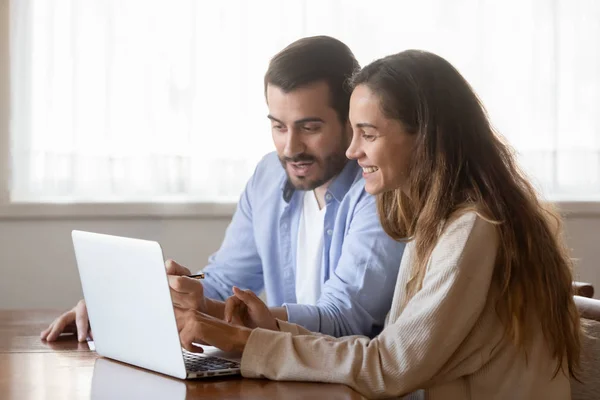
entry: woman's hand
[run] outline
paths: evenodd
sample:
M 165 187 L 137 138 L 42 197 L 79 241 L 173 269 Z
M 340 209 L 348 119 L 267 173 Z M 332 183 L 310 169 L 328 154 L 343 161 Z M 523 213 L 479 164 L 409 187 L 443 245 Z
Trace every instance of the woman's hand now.
M 207 344 L 229 352 L 243 352 L 244 349 L 252 330 L 245 327 L 233 325 L 211 316 L 194 310 L 187 310 L 175 307 L 175 314 L 182 347 L 191 352 L 202 352 L 202 348 L 192 345 L 192 343 L 198 343 Z
M 237 287 L 233 287 L 233 291 L 234 295 L 228 298 L 225 303 L 224 317 L 225 321 L 244 326 L 252 329 L 256 328 L 260 328 L 278 331 L 279 329 L 275 318 L 272 314 L 268 307 L 255 293 L 250 290 L 241 290 Z

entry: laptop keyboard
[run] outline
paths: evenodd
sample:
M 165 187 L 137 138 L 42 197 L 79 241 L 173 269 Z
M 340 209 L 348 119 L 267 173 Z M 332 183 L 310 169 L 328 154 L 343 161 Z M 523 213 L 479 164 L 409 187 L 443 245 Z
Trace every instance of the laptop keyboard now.
M 184 352 L 184 360 L 187 372 L 211 371 L 224 370 L 236 368 L 240 368 L 240 364 L 237 362 L 231 361 L 221 358 L 210 356 L 206 356 L 199 354 Z

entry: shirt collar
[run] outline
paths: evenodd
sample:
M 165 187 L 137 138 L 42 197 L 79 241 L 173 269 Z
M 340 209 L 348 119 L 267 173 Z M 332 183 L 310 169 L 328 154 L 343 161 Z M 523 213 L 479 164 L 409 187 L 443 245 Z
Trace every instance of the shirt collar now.
M 335 177 L 329 186 L 328 191 L 338 202 L 341 202 L 343 198 L 349 190 L 356 178 L 356 174 L 360 168 L 356 160 L 349 160 L 344 167 L 340 174 Z M 295 191 L 294 187 L 288 179 L 287 180 L 287 175 L 281 185 L 282 195 L 285 202 L 289 203 Z

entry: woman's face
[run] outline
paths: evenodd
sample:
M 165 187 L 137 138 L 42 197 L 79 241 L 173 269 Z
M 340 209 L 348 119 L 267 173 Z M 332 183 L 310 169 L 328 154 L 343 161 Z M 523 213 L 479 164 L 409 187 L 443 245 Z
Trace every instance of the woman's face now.
M 374 195 L 399 188 L 405 191 L 409 175 L 408 166 L 417 135 L 408 133 L 400 120 L 386 118 L 380 107 L 380 98 L 368 86 L 361 84 L 356 87 L 351 95 L 349 116 L 353 131 L 352 141 L 346 153 L 347 158 L 356 159 L 363 170 L 363 176 L 365 180 L 365 190 L 369 193 Z

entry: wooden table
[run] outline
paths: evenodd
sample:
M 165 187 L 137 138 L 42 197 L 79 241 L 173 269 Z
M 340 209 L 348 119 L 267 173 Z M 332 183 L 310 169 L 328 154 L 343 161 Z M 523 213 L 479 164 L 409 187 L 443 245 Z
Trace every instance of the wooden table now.
M 86 343 L 78 343 L 73 336 L 66 336 L 53 343 L 39 340 L 39 333 L 61 312 L 56 310 L 30 310 L 24 311 L 0 310 L 0 399 L 78 399 L 83 398 L 106 399 L 194 399 L 198 398 L 249 399 L 275 398 L 280 399 L 362 399 L 358 393 L 343 385 L 321 384 L 244 379 L 239 377 L 183 381 L 100 357 L 89 349 Z

